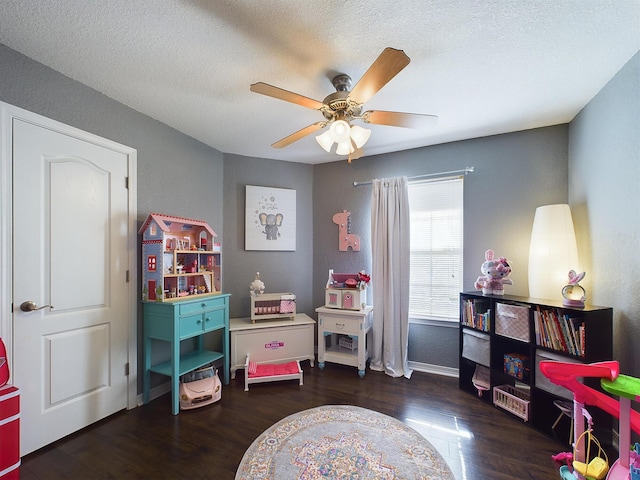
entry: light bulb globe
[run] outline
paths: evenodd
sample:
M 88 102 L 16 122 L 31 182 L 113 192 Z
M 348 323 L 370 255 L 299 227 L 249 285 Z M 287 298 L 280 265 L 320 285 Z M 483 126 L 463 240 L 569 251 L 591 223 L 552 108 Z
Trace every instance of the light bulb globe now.
M 342 120 L 335 120 L 331 125 L 329 131 L 334 142 L 338 143 L 342 143 L 349 140 L 350 136 L 350 125 L 346 121 Z

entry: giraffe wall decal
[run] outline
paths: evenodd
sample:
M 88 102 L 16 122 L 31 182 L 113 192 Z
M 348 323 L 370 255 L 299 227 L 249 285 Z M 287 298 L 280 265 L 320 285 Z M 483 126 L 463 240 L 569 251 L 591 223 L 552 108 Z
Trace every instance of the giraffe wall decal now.
M 350 233 L 351 228 L 350 211 L 344 210 L 333 215 L 333 222 L 339 226 L 339 251 L 346 251 L 350 248 L 354 251 L 360 251 L 360 239 L 358 235 Z

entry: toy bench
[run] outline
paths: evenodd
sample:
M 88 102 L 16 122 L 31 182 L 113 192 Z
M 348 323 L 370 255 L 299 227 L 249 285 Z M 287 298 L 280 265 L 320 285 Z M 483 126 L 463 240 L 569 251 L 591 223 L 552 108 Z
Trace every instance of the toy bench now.
M 249 391 L 249 384 L 256 383 L 272 382 L 275 381 L 299 379 L 299 385 L 303 385 L 303 373 L 298 360 L 285 363 L 276 364 L 270 363 L 258 363 L 250 360 L 250 355 L 247 355 L 244 369 L 245 373 L 245 391 Z

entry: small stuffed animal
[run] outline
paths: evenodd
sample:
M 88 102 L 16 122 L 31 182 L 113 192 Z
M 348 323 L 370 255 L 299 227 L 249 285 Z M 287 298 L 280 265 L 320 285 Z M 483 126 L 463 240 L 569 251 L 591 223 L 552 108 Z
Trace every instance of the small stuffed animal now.
M 475 289 L 482 289 L 482 294 L 504 295 L 504 284 L 512 285 L 512 280 L 507 278 L 511 272 L 511 268 L 506 258 L 502 257 L 494 258 L 494 251 L 490 249 L 485 252 L 485 261 L 481 267 L 482 276 L 478 277 L 475 283 Z
M 265 289 L 265 284 L 261 281 L 259 272 L 256 272 L 256 276 L 254 280 L 250 285 L 250 291 L 249 289 L 250 296 L 254 297 L 264 293 Z

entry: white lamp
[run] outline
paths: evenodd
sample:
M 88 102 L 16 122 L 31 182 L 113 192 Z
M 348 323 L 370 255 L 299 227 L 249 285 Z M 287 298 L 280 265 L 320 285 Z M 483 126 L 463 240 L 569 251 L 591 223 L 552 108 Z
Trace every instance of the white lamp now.
M 371 129 L 366 129 L 357 125 L 351 126 L 351 131 L 350 135 L 355 144 L 357 148 L 362 148 L 369 138 L 371 134 Z
M 347 155 L 353 152 L 355 150 L 354 149 L 351 143 L 350 139 L 345 140 L 347 141 L 339 142 L 336 150 L 336 154 L 339 155 Z
M 369 138 L 371 134 L 371 130 L 356 125 L 352 127 L 346 120 L 337 120 L 330 124 L 329 129 L 320 135 L 316 136 L 316 140 L 325 151 L 330 152 L 334 143 L 338 144 L 335 154 L 342 155 L 347 155 L 355 151 L 352 142 L 356 145 L 357 148 L 362 148 Z
M 350 134 L 350 124 L 343 120 L 336 120 L 330 125 L 329 131 L 334 142 L 338 143 L 342 143 L 349 140 Z
M 538 207 L 535 213 L 530 245 L 528 274 L 529 294 L 533 298 L 558 300 L 562 298 L 562 290 L 567 281 L 567 276 L 570 270 L 579 271 L 576 239 L 569 205 L 563 204 L 558 204 Z
M 330 150 L 334 142 L 331 136 L 331 134 L 330 130 L 326 131 L 320 135 L 316 136 L 316 140 L 320 145 L 326 152 L 330 153 Z

